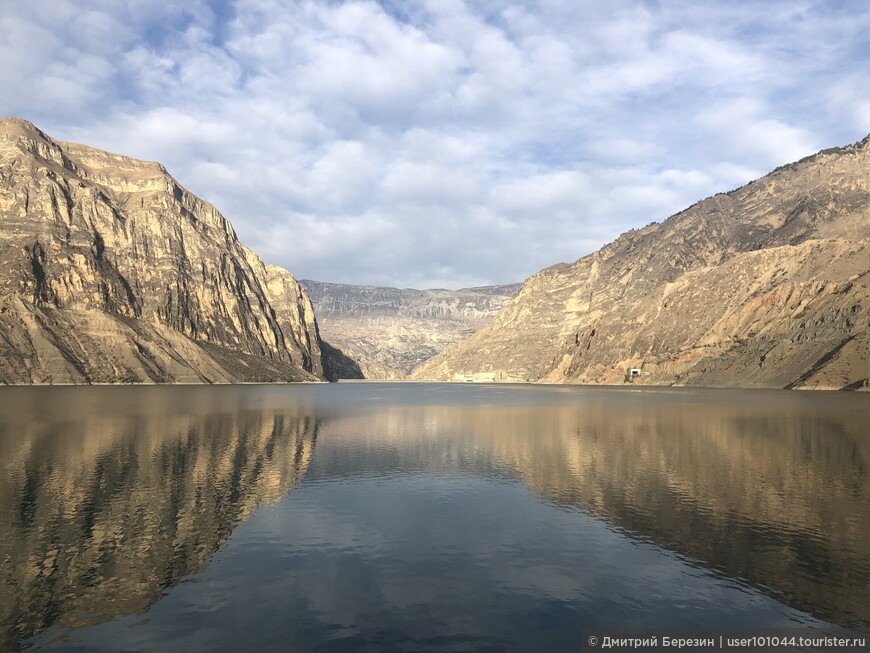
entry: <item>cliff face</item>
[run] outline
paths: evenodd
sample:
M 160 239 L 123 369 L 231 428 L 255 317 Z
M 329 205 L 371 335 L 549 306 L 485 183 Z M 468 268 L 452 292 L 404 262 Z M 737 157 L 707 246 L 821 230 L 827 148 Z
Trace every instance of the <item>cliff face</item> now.
M 358 359 L 358 364 L 366 378 L 379 379 L 403 378 L 419 365 L 453 343 L 466 338 L 490 321 L 518 288 L 520 284 L 462 289 L 455 291 L 441 289 L 423 290 L 337 284 L 306 280 L 300 280 L 312 298 L 324 338 Z
M 870 137 L 854 145 L 828 150 L 780 169 L 733 192 L 713 196 L 666 220 L 625 234 L 610 244 L 572 264 L 560 264 L 533 275 L 491 323 L 468 339 L 420 366 L 415 377 L 452 380 L 456 374 L 491 371 L 501 380 L 595 383 L 622 383 L 629 368 L 641 369 L 635 383 L 692 385 L 824 388 L 866 388 L 870 374 L 870 332 L 868 328 L 870 201 Z
M 282 329 L 291 342 L 291 348 L 301 353 L 304 368 L 320 376 L 324 375 L 319 331 L 312 302 L 304 289 L 288 271 L 278 266 L 268 265 L 266 269 L 266 293 L 275 311 L 275 315 Z
M 51 139 L 25 120 L 0 120 L 0 383 L 159 382 L 216 382 L 297 380 L 322 378 L 319 342 L 311 305 L 304 291 L 287 271 L 268 270 L 257 256 L 239 242 L 229 222 L 215 208 L 182 188 L 160 165 Z

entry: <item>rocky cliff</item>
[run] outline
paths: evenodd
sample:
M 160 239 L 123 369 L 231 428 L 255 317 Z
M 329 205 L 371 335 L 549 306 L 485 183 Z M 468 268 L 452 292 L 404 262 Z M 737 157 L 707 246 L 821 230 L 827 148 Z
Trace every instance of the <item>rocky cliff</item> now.
M 461 289 L 456 291 L 440 289 L 423 290 L 337 284 L 306 280 L 300 280 L 312 299 L 324 338 L 356 358 L 364 378 L 383 379 L 402 379 L 417 366 L 438 353 L 450 344 L 466 338 L 486 324 L 518 289 L 520 284 Z
M 0 119 L 0 383 L 191 382 L 286 381 L 323 378 L 320 344 L 310 300 L 288 271 L 266 267 L 254 253 L 239 242 L 231 225 L 213 206 L 183 189 L 161 165 L 112 154 L 82 145 L 55 141 L 24 120 Z
M 870 201 L 870 137 L 854 145 L 827 150 L 779 169 L 739 189 L 706 199 L 663 222 L 624 234 L 614 242 L 572 264 L 561 264 L 534 274 L 488 326 L 422 365 L 414 374 L 418 378 L 451 380 L 461 373 L 494 372 L 500 380 L 593 383 L 623 383 L 631 367 L 640 371 L 634 382 L 664 385 L 751 386 L 814 388 L 866 388 L 870 374 L 870 332 L 868 328 Z

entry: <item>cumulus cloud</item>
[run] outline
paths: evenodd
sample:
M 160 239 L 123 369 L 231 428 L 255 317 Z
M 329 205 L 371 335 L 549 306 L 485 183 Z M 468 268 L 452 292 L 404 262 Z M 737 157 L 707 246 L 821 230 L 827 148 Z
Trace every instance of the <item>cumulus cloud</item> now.
M 454 287 L 518 281 L 544 266 L 581 257 L 627 229 L 660 220 L 703 197 L 741 185 L 776 166 L 824 147 L 855 141 L 870 132 L 870 99 L 866 69 L 870 12 L 864 3 L 673 3 L 471 0 L 342 0 L 130 1 L 35 0 L 0 5 L 2 112 L 28 118 L 53 135 L 164 163 L 183 185 L 212 202 L 233 222 L 241 239 L 264 257 L 304 277 L 351 283 Z

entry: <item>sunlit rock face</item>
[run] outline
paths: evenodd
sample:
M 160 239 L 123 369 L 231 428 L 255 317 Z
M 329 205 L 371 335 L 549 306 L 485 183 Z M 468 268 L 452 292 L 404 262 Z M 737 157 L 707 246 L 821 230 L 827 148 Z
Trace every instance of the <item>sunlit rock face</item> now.
M 866 389 L 870 372 L 870 332 L 868 328 L 870 203 L 870 137 L 854 145 L 828 150 L 780 169 L 739 189 L 703 200 L 663 222 L 628 232 L 610 244 L 572 264 L 559 264 L 531 276 L 492 322 L 464 342 L 441 353 L 414 372 L 417 378 L 452 380 L 459 374 L 494 371 L 499 380 L 595 383 L 622 383 L 631 368 L 641 370 L 634 383 L 668 385 L 745 386 Z
M 363 376 L 372 379 L 401 379 L 411 373 L 414 368 L 452 344 L 466 338 L 489 322 L 519 288 L 519 284 L 460 289 L 455 291 L 440 289 L 421 290 L 339 284 L 301 280 L 313 301 L 324 338 L 355 358 Z
M 183 189 L 159 163 L 141 161 L 76 144 L 56 142 L 26 121 L 6 117 L 0 125 L 0 383 L 181 382 L 284 381 L 322 378 L 322 364 L 313 310 L 305 292 L 287 271 L 267 270 L 260 258 L 239 242 L 231 225 L 213 206 Z
M 0 560 L 6 561 L 0 574 L 0 596 L 16 599 L 0 601 L 0 650 L 14 650 L 14 642 L 50 627 L 72 628 L 108 620 L 114 616 L 141 613 L 170 587 L 203 569 L 236 526 L 258 507 L 282 499 L 306 474 L 316 437 L 317 421 L 310 409 L 287 402 L 281 407 L 250 408 L 231 388 L 105 388 L 112 396 L 83 395 L 89 388 L 57 388 L 43 401 L 33 395 L 5 395 L 0 409 L 4 416 L 15 415 L 15 422 L 4 421 L 0 437 L 0 509 L 9 519 L 0 532 Z

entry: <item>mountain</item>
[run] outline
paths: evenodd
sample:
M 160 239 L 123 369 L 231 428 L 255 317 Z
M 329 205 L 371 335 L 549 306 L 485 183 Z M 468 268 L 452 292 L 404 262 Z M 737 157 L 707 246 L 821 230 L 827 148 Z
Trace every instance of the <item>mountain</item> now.
M 312 306 L 304 291 L 288 271 L 266 265 L 250 250 L 240 243 L 230 223 L 211 205 L 185 190 L 161 165 L 54 140 L 26 121 L 8 118 L 0 120 L 0 383 L 226 382 L 319 380 L 324 376 L 319 336 Z
M 533 275 L 490 323 L 467 340 L 450 347 L 415 370 L 415 378 L 452 380 L 460 374 L 494 372 L 499 380 L 582 383 L 623 383 L 632 367 L 640 371 L 635 383 L 663 385 L 756 386 L 794 388 L 867 388 L 870 371 L 870 330 L 868 326 L 868 287 L 870 216 L 870 139 L 852 145 L 828 150 L 785 166 L 741 188 L 703 200 L 664 221 L 625 234 L 603 248 L 570 264 L 559 264 Z
M 460 289 L 455 291 L 440 289 L 423 290 L 337 284 L 306 280 L 299 280 L 311 297 L 323 337 L 356 359 L 365 378 L 382 379 L 404 378 L 417 366 L 438 353 L 450 344 L 466 338 L 486 324 L 518 289 L 520 284 Z

